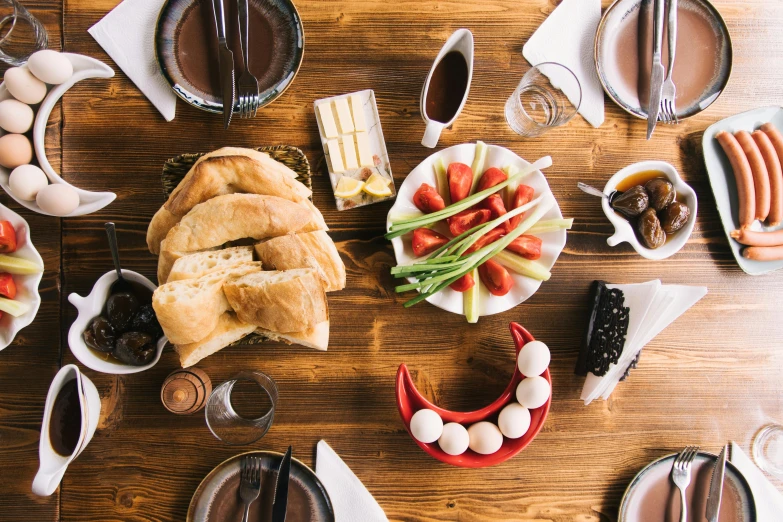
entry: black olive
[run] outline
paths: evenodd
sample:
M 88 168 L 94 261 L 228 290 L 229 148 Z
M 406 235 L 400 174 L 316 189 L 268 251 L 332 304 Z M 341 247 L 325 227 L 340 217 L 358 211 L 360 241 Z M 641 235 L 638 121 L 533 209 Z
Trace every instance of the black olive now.
M 649 207 L 639 218 L 638 223 L 638 230 L 646 246 L 651 249 L 656 249 L 665 243 L 666 239 L 666 235 L 661 226 L 661 224 L 654 209 Z
M 649 195 L 649 206 L 653 208 L 657 211 L 661 211 L 667 206 L 674 201 L 676 193 L 673 186 L 668 180 L 661 178 L 656 178 L 647 182 L 644 187 Z
M 115 348 L 113 352 L 114 357 L 123 363 L 137 366 L 141 366 L 149 363 L 154 359 L 157 350 L 155 342 L 151 336 L 145 333 L 139 332 L 126 332 L 117 339 Z
M 133 317 L 139 309 L 139 304 L 138 300 L 133 294 L 122 292 L 110 296 L 107 301 L 106 307 L 107 315 L 109 321 L 117 332 L 122 332 L 127 331 L 129 325 Z
M 628 217 L 634 217 L 639 215 L 648 208 L 648 195 L 644 188 L 640 185 L 636 185 L 612 199 L 611 206 L 616 210 Z
M 83 334 L 83 338 L 88 347 L 101 352 L 113 352 L 116 335 L 113 327 L 106 318 L 99 316 L 92 320 Z
M 131 321 L 128 329 L 131 331 L 143 332 L 149 334 L 155 341 L 163 335 L 162 329 L 158 321 L 153 308 L 151 304 L 146 304 L 141 306 Z
M 661 213 L 660 219 L 662 227 L 667 234 L 671 234 L 676 232 L 683 228 L 688 220 L 690 215 L 690 211 L 687 205 L 675 201 L 666 207 Z

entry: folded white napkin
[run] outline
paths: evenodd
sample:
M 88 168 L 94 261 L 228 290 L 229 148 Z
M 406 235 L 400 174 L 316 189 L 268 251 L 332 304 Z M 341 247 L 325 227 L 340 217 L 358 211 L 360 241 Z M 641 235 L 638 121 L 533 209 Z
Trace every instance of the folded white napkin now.
M 751 488 L 754 498 L 756 506 L 758 522 L 779 522 L 783 513 L 783 496 L 765 476 L 762 472 L 741 449 L 736 443 L 731 442 L 731 456 L 730 460 L 741 472 Z
M 160 112 L 168 122 L 175 118 L 176 95 L 162 73 L 155 57 L 154 41 L 157 19 L 165 0 L 125 0 L 114 9 L 88 31 L 115 62 Z
M 564 0 L 540 26 L 523 47 L 523 55 L 532 66 L 545 62 L 554 62 L 567 66 L 576 76 L 581 84 L 582 96 L 581 106 L 578 112 L 594 127 L 599 127 L 604 121 L 604 94 L 596 72 L 594 56 L 594 42 L 597 29 L 601 16 L 601 0 Z M 563 89 L 570 100 L 575 103 L 578 93 Z M 557 83 L 555 78 L 550 78 L 553 84 Z
M 389 522 L 383 511 L 369 492 L 357 477 L 323 439 L 317 445 L 316 474 L 328 492 L 334 508 L 336 522 Z

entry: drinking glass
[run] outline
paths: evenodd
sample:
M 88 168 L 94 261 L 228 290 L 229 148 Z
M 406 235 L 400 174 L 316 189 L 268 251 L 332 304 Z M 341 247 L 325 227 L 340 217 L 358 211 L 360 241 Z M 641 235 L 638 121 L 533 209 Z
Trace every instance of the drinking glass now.
M 217 438 L 230 445 L 244 445 L 252 443 L 264 436 L 272 424 L 276 405 L 278 398 L 278 390 L 274 380 L 262 372 L 246 370 L 236 375 L 233 379 L 225 382 L 214 389 L 209 398 L 205 410 L 206 421 L 210 430 Z M 270 405 L 264 414 L 256 418 L 246 418 L 237 413 L 231 399 L 235 384 L 245 381 L 257 385 L 266 396 L 256 398 L 264 402 L 268 399 Z
M 505 116 L 510 128 L 522 136 L 529 137 L 539 136 L 548 129 L 568 123 L 578 111 L 582 98 L 581 86 L 575 74 L 566 66 L 552 62 L 544 62 L 533 67 L 526 72 L 513 94 L 508 99 L 505 106 Z
M 774 424 L 770 424 L 762 428 L 756 435 L 753 442 L 752 449 L 753 458 L 761 469 L 780 479 L 783 479 L 783 426 Z
M 47 47 L 47 33 L 42 23 L 27 11 L 25 7 L 16 0 L 0 0 L 0 61 L 13 66 L 22 66 L 31 54 Z

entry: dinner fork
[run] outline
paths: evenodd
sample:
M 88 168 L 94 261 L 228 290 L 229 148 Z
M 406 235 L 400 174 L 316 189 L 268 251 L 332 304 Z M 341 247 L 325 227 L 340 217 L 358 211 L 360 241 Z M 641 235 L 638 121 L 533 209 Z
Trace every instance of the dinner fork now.
M 243 54 L 244 70 L 238 82 L 239 118 L 247 118 L 254 117 L 258 108 L 259 102 L 259 90 L 257 78 L 249 71 L 249 23 L 248 0 L 237 0 L 240 35 L 240 40 Z
M 259 496 L 260 492 L 260 480 L 261 470 L 260 457 L 246 456 L 241 457 L 240 466 L 241 470 L 240 489 L 240 497 L 245 506 L 242 522 L 248 522 L 250 506 Z
M 676 111 L 675 99 L 676 95 L 676 88 L 672 76 L 675 56 L 677 33 L 677 0 L 670 0 L 668 8 L 668 59 L 667 78 L 662 88 L 661 97 L 661 108 L 659 116 L 663 123 L 671 124 L 675 124 L 679 123 Z
M 687 522 L 687 511 L 686 490 L 691 480 L 691 466 L 693 461 L 699 450 L 699 446 L 687 446 L 676 458 L 673 465 L 671 475 L 673 481 L 680 491 L 681 503 L 681 511 L 680 522 Z

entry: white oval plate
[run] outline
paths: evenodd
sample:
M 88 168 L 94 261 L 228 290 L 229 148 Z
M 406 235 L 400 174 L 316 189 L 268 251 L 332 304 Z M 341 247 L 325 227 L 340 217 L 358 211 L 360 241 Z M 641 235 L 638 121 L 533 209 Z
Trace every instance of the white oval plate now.
M 411 200 L 417 189 L 424 183 L 437 187 L 434 169 L 435 162 L 441 157 L 446 166 L 454 162 L 461 162 L 471 166 L 473 162 L 476 144 L 470 143 L 453 146 L 432 154 L 411 171 L 399 189 L 397 198 L 387 217 L 387 231 L 391 225 L 391 216 L 402 214 L 413 214 L 420 213 Z M 506 311 L 525 301 L 537 291 L 542 282 L 509 271 L 514 281 L 511 291 L 504 296 L 493 296 L 482 283 L 480 286 L 480 316 L 492 315 Z M 550 271 L 566 243 L 566 230 L 537 234 L 543 241 L 541 258 L 537 261 Z M 484 168 L 513 165 L 521 170 L 530 164 L 509 149 L 489 144 Z M 454 313 L 464 315 L 463 294 L 448 288 L 426 299 L 438 308 Z M 416 258 L 411 248 L 410 233 L 392 240 L 397 264 L 411 264 Z M 521 183 L 528 185 L 535 189 L 536 196 L 551 192 L 545 176 L 538 170 L 522 179 Z M 554 205 L 541 220 L 561 219 L 562 215 L 556 200 Z M 442 233 L 448 232 L 444 221 L 435 228 Z

